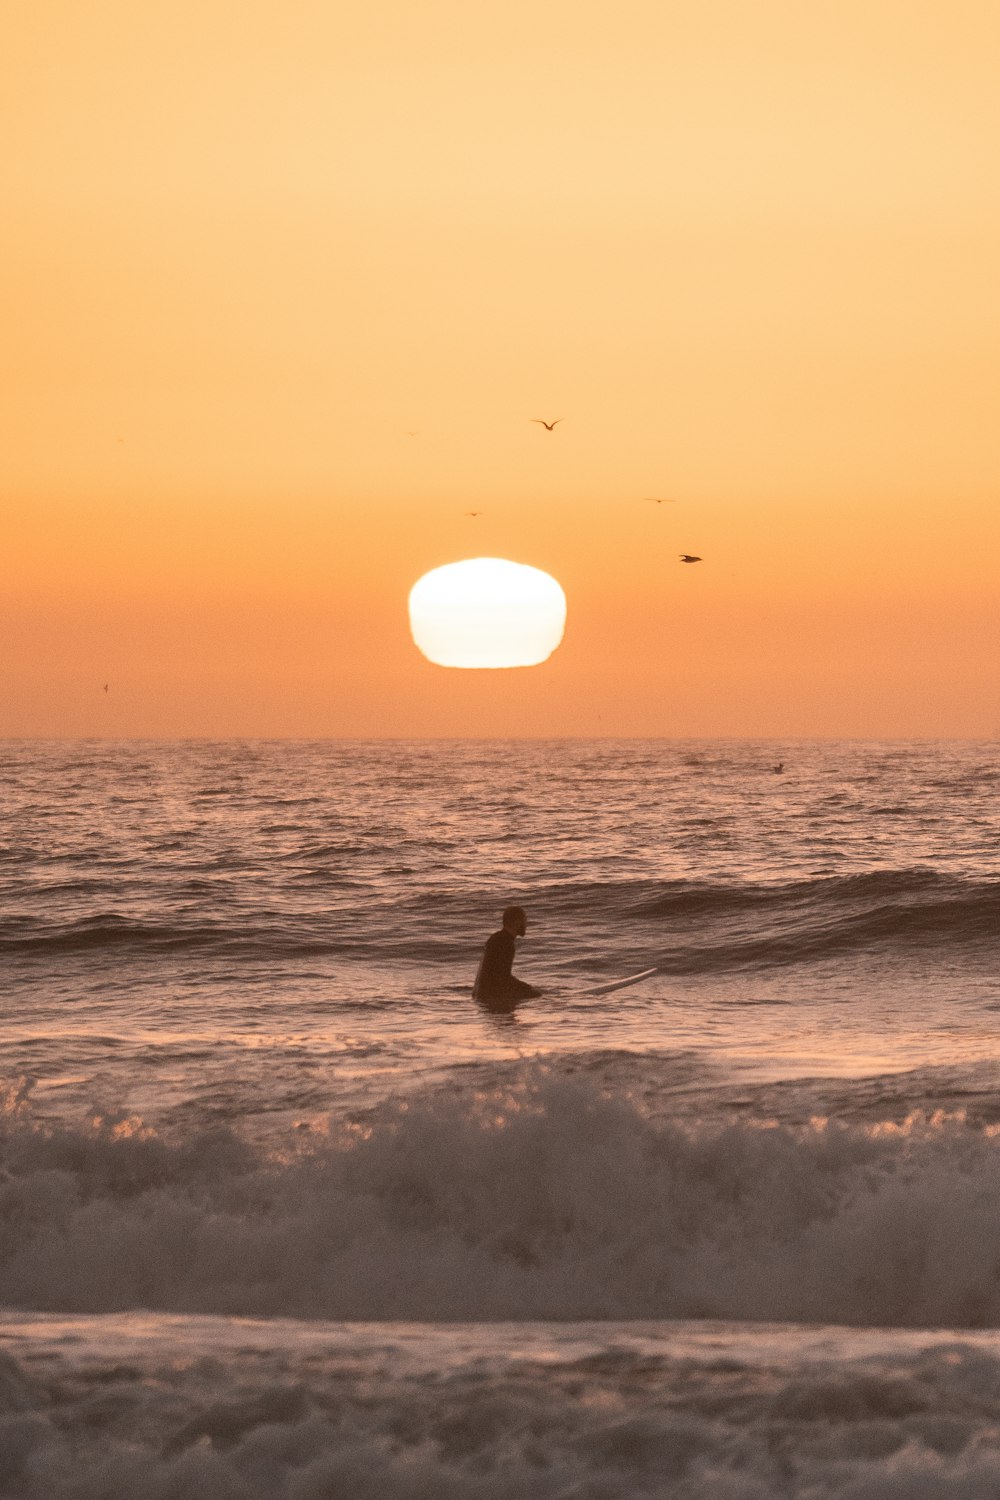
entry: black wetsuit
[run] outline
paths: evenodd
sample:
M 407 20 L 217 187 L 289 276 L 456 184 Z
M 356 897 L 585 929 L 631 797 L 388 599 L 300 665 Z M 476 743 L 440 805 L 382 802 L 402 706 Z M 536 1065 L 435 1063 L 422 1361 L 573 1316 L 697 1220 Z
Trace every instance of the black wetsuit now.
M 488 1004 L 493 1003 L 508 1004 L 517 1000 L 538 996 L 541 992 L 513 976 L 511 971 L 516 949 L 515 936 L 504 928 L 495 933 L 487 940 L 473 989 L 473 998 Z

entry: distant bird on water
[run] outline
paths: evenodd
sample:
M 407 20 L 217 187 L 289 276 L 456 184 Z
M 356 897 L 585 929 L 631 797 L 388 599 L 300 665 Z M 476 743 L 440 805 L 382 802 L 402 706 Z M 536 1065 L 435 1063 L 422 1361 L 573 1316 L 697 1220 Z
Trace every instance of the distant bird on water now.
M 548 422 L 543 419 L 529 419 L 533 422 L 544 426 L 550 433 L 558 423 L 565 419 L 556 419 L 551 422 Z
M 685 554 L 680 554 L 680 560 L 684 563 L 696 563 L 702 560 L 700 556 Z

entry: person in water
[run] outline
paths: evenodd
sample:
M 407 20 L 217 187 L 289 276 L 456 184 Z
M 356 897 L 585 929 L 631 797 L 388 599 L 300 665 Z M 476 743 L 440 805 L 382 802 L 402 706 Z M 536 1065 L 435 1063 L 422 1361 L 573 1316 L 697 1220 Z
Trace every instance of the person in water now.
M 473 989 L 473 997 L 485 1005 L 509 1008 L 522 1000 L 539 996 L 541 991 L 518 979 L 511 972 L 516 949 L 516 939 L 525 935 L 527 928 L 527 918 L 523 907 L 512 906 L 503 911 L 501 929 L 490 936 L 486 943 Z

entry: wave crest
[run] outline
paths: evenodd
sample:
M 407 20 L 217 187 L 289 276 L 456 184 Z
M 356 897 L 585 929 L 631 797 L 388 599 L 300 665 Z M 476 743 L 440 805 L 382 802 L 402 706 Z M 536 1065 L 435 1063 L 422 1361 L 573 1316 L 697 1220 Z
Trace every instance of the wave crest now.
M 620 952 L 625 941 L 636 958 L 675 974 L 720 972 L 749 965 L 778 965 L 859 952 L 876 947 L 951 951 L 994 942 L 1000 922 L 1000 883 L 914 870 L 767 883 L 706 884 L 686 880 L 560 883 L 528 889 L 523 898 L 558 943 Z M 205 951 L 227 957 L 291 957 L 337 955 L 367 959 L 407 959 L 429 963 L 469 962 L 481 936 L 485 911 L 492 914 L 496 899 L 483 893 L 438 891 L 375 903 L 359 893 L 318 911 L 296 909 L 293 894 L 270 910 L 221 907 L 212 919 L 100 911 L 62 921 L 12 916 L 0 923 L 0 953 L 41 957 L 110 949 L 152 954 Z
M 78 1129 L 42 1129 L 26 1118 L 23 1102 L 0 1122 L 0 1302 L 37 1310 L 93 1312 L 130 1309 L 370 1320 L 717 1318 L 915 1326 L 1000 1327 L 1000 1204 L 995 1193 L 1000 1141 L 991 1130 L 973 1130 L 961 1116 L 914 1117 L 903 1127 L 814 1123 L 807 1128 L 653 1122 L 633 1101 L 607 1098 L 590 1079 L 559 1077 L 532 1063 L 510 1087 L 477 1093 L 428 1092 L 334 1136 L 299 1141 L 283 1156 L 265 1156 L 225 1130 L 170 1142 L 123 1113 L 100 1116 Z

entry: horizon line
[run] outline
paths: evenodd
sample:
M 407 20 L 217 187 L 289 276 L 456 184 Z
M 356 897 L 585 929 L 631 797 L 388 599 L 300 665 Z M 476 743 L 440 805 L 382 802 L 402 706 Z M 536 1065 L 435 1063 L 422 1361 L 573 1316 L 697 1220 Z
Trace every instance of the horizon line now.
M 446 734 L 379 735 L 295 734 L 290 735 L 238 733 L 231 734 L 129 735 L 86 734 L 0 734 L 0 743 L 105 743 L 109 744 L 152 743 L 170 744 L 252 742 L 261 743 L 492 743 L 611 742 L 645 742 L 684 743 L 708 741 L 730 743 L 971 743 L 1000 744 L 999 732 L 988 734 L 701 734 L 675 735 L 653 734 L 450 735 Z

